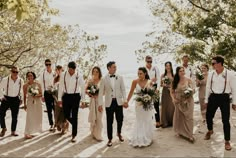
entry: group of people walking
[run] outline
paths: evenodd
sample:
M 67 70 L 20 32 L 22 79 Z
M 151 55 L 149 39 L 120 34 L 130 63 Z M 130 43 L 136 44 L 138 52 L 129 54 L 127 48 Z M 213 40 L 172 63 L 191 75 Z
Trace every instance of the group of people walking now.
M 195 68 L 188 64 L 189 57 L 186 55 L 182 57 L 183 65 L 177 67 L 175 74 L 173 73 L 172 62 L 165 62 L 165 71 L 161 76 L 158 68 L 152 65 L 153 60 L 151 56 L 146 56 L 145 60 L 146 64 L 145 66 L 138 68 L 138 78 L 132 81 L 131 88 L 127 96 L 123 76 L 116 74 L 116 63 L 113 61 L 107 63 L 108 74 L 103 77 L 100 67 L 95 66 L 92 70 L 91 75 L 86 82 L 79 71 L 75 62 L 69 62 L 67 70 L 63 72 L 62 66 L 58 65 L 54 73 L 51 67 L 51 60 L 45 60 L 45 69 L 36 82 L 36 73 L 29 71 L 26 75 L 27 79 L 26 84 L 18 75 L 19 71 L 17 67 L 12 67 L 10 75 L 2 79 L 0 86 L 1 99 L 0 114 L 0 121 L 2 130 L 0 136 L 3 137 L 7 130 L 5 123 L 5 117 L 7 109 L 11 110 L 12 117 L 11 136 L 18 136 L 16 130 L 19 107 L 22 102 L 27 113 L 26 117 L 25 138 L 29 139 L 33 137 L 35 133 L 40 133 L 42 130 L 42 101 L 45 102 L 49 124 L 49 130 L 54 132 L 57 130 L 63 134 L 68 131 L 69 123 L 72 125 L 72 135 L 71 142 L 76 142 L 77 131 L 78 127 L 78 115 L 79 107 L 86 108 L 85 95 L 90 96 L 89 113 L 88 120 L 90 123 L 90 129 L 92 137 L 99 141 L 103 140 L 102 134 L 103 124 L 102 119 L 104 111 L 106 112 L 107 135 L 108 139 L 107 146 L 112 146 L 113 132 L 113 121 L 115 116 L 117 123 L 117 137 L 121 142 L 125 141 L 122 135 L 122 128 L 124 116 L 123 112 L 123 108 L 128 108 L 133 95 L 148 88 L 155 87 L 155 92 L 161 94 L 160 99 L 149 103 L 154 105 L 152 109 L 144 109 L 141 102 L 135 100 L 135 106 L 136 118 L 130 140 L 130 144 L 136 147 L 147 146 L 151 145 L 153 138 L 154 127 L 159 128 L 173 127 L 176 134 L 194 143 L 195 139 L 193 136 L 193 113 L 194 101 L 193 96 L 197 85 L 199 92 L 199 98 L 202 120 L 207 123 L 208 132 L 206 134 L 204 139 L 209 140 L 213 132 L 213 119 L 218 106 L 221 111 L 225 140 L 225 150 L 231 150 L 230 139 L 230 125 L 229 121 L 230 109 L 230 95 L 232 95 L 232 107 L 236 111 L 236 84 L 235 75 L 224 67 L 224 58 L 221 56 L 216 56 L 212 58 L 212 66 L 214 70 L 208 74 L 209 68 L 207 64 L 202 64 L 200 68 L 202 73 L 200 78 L 195 72 Z M 162 86 L 162 93 L 158 92 Z M 153 116 L 153 108 L 156 114 Z M 158 107 L 161 102 L 161 108 Z M 155 121 L 155 126 L 152 125 Z

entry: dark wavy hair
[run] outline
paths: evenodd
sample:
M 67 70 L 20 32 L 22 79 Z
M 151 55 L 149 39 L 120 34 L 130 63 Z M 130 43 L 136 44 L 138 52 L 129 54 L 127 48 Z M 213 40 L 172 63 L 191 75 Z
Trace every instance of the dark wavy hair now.
M 165 68 L 168 63 L 169 64 L 171 68 L 171 72 L 172 78 L 174 76 L 172 64 L 170 61 L 168 61 L 165 63 Z M 165 70 L 164 76 L 168 75 L 167 74 L 167 72 L 166 67 Z
M 141 71 L 145 74 L 145 79 L 150 79 L 150 77 L 149 77 L 147 69 L 144 67 L 139 67 L 138 70 Z
M 183 69 L 185 68 L 181 66 L 178 66 L 176 69 L 176 73 L 175 73 L 173 82 L 172 87 L 174 90 L 176 89 L 178 84 L 180 80 L 179 73 L 180 69 L 184 68 Z
M 58 74 L 54 79 L 54 83 L 55 83 L 59 82 L 60 78 L 60 74 Z M 59 70 L 63 69 L 61 65 L 57 65 L 56 67 L 57 68 L 55 69 L 61 71 Z
M 100 67 L 97 66 L 93 67 L 92 71 L 92 75 L 95 69 L 98 70 L 99 75 L 99 79 L 101 79 L 102 75 L 102 73 Z
M 33 79 L 36 79 L 36 74 L 34 72 L 30 71 L 26 73 L 26 79 L 30 73 L 33 75 Z

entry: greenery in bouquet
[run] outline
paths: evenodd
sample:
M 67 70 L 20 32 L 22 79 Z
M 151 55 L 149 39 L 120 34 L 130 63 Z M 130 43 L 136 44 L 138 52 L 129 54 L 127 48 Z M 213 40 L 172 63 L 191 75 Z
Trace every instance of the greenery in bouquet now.
M 53 95 L 55 95 L 57 90 L 55 86 L 50 86 L 47 88 L 48 92 L 49 93 Z
M 29 95 L 33 96 L 37 96 L 35 95 L 39 94 L 39 87 L 37 86 L 31 85 L 30 87 L 29 85 L 28 91 Z
M 167 85 L 170 85 L 171 83 L 171 81 L 169 77 L 168 76 L 164 76 L 162 79 L 162 82 Z
M 159 99 L 159 93 L 157 92 L 155 88 L 146 88 L 144 89 L 139 90 L 141 91 L 134 93 L 136 94 L 135 101 L 140 102 L 144 109 L 144 110 L 148 110 L 153 108 L 153 103 L 158 101 Z
M 196 78 L 199 80 L 203 80 L 204 78 L 202 71 L 201 71 L 199 67 L 196 71 Z
M 193 95 L 193 89 L 189 87 L 188 87 L 184 90 L 183 95 L 183 96 L 187 99 Z
M 99 89 L 97 85 L 91 82 L 90 84 L 89 82 L 86 92 L 93 96 L 94 96 L 98 95 L 99 91 Z

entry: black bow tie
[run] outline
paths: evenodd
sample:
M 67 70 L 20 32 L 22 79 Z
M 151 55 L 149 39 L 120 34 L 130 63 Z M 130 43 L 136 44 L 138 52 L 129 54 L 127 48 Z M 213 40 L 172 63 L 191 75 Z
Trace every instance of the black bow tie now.
M 110 75 L 110 78 L 115 77 L 115 75 Z

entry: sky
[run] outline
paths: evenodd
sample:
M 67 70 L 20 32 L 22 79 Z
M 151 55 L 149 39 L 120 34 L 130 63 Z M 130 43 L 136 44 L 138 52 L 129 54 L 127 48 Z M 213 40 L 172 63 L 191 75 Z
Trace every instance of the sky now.
M 144 35 L 152 30 L 152 17 L 146 2 L 146 0 L 53 0 L 49 5 L 60 10 L 60 16 L 51 18 L 53 23 L 58 23 L 64 25 L 69 25 L 79 24 L 81 28 L 90 34 L 98 35 L 100 38 L 100 43 L 106 44 L 108 47 L 108 56 L 104 60 L 105 65 L 109 61 L 116 61 L 118 70 L 123 71 L 135 71 L 141 65 L 137 64 L 137 59 L 134 53 L 134 51 L 141 48 L 143 46 L 141 45 L 146 39 Z

